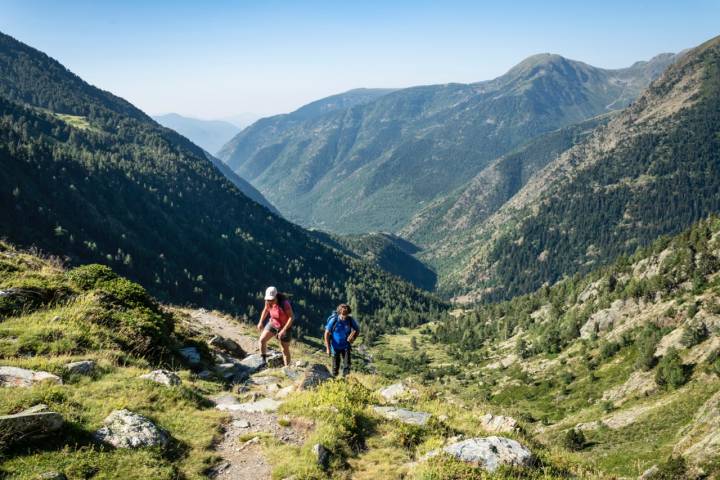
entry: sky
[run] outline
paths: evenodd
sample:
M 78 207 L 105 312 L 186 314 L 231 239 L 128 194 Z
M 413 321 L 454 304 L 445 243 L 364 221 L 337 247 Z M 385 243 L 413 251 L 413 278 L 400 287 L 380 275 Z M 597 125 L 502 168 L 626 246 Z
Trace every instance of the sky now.
M 452 82 L 466 83 L 495 78 L 531 54 L 550 52 L 605 68 L 621 68 L 663 52 L 678 52 L 720 34 L 720 0 L 653 1 L 611 0 L 600 2 L 558 1 L 374 1 L 279 1 L 93 0 L 0 0 L 0 31 L 49 54 L 88 82 L 123 97 L 150 114 L 175 112 L 188 116 L 217 119 L 248 113 L 264 116 L 293 110 L 311 101 L 357 87 L 399 87 Z

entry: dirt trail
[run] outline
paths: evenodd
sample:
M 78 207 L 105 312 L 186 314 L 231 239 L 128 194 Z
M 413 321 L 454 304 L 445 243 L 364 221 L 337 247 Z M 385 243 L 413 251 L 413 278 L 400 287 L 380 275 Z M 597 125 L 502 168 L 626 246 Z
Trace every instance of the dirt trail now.
M 313 425 L 307 425 L 298 420 L 282 419 L 274 412 L 260 412 L 228 411 L 232 419 L 226 426 L 222 439 L 216 447 L 216 451 L 224 459 L 214 470 L 212 477 L 221 480 L 263 480 L 271 478 L 271 467 L 265 455 L 259 438 L 271 435 L 285 443 L 299 445 L 303 443 Z M 204 310 L 200 309 L 189 312 L 196 325 L 205 327 L 211 334 L 218 335 L 234 340 L 249 354 L 257 352 L 257 337 L 246 334 L 247 330 L 231 320 Z M 272 397 L 272 393 L 263 386 L 249 383 L 245 392 L 260 397 Z M 261 371 L 256 376 L 263 376 L 265 372 Z

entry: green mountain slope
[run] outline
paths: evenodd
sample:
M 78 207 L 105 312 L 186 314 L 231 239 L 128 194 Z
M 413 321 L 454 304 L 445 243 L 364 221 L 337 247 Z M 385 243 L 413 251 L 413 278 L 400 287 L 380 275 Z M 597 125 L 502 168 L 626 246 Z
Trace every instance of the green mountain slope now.
M 552 450 L 566 450 L 569 462 L 592 478 L 635 478 L 654 464 L 663 464 L 673 455 L 677 474 L 649 478 L 712 478 L 720 473 L 717 461 L 720 451 L 717 440 L 720 388 L 720 221 L 716 215 L 696 224 L 678 236 L 661 238 L 650 246 L 586 276 L 576 276 L 511 300 L 456 312 L 453 318 L 407 333 L 415 337 L 415 349 L 409 349 L 401 337 L 388 337 L 377 350 L 386 353 L 381 368 L 402 376 L 410 374 L 428 386 L 440 386 L 458 393 L 466 401 L 485 400 L 488 411 L 512 416 L 523 421 L 524 432 Z M 404 361 L 418 348 L 430 354 L 424 363 Z M 572 430 L 584 433 L 580 439 L 569 434 Z
M 314 331 L 337 301 L 350 300 L 367 320 L 369 329 L 389 323 L 387 312 L 404 305 L 415 322 L 423 318 L 411 312 L 428 311 L 441 305 L 436 300 L 389 274 L 326 247 L 300 228 L 276 216 L 241 193 L 206 157 L 204 151 L 173 131 L 161 127 L 125 101 L 90 86 L 45 55 L 5 35 L 0 36 L 0 155 L 4 171 L 0 179 L 0 232 L 21 246 L 34 245 L 49 253 L 68 256 L 72 263 L 105 262 L 126 276 L 143 282 L 153 293 L 165 301 L 222 307 L 229 311 L 255 317 L 260 293 L 270 283 L 295 295 L 300 327 Z M 373 313 L 383 321 L 374 324 Z
M 214 154 L 224 145 L 238 133 L 242 130 L 229 122 L 218 120 L 203 120 L 179 115 L 173 113 L 163 115 L 153 116 L 153 119 L 165 127 L 170 128 L 187 138 L 197 145 Z
M 301 224 L 338 232 L 399 231 L 421 207 L 461 186 L 489 165 L 491 161 L 539 135 L 624 106 L 642 90 L 649 78 L 673 60 L 674 56 L 665 55 L 623 70 L 604 70 L 558 56 L 546 54 L 531 57 L 495 80 L 470 84 L 449 84 L 409 88 L 385 94 L 376 99 L 278 127 L 288 116 L 274 117 L 260 121 L 242 132 L 219 153 L 220 157 L 242 177 L 251 182 L 288 218 Z
M 717 169 L 720 152 L 720 84 L 718 80 L 720 40 L 714 39 L 689 52 L 670 68 L 631 106 L 580 144 L 564 153 L 535 176 L 496 214 L 474 231 L 469 262 L 456 263 L 455 269 L 447 278 L 446 286 L 459 292 L 468 285 L 479 289 L 492 288 L 490 296 L 508 297 L 534 289 L 546 282 L 552 283 L 563 276 L 586 271 L 649 242 L 661 235 L 676 233 L 700 218 L 720 209 L 720 175 Z
M 335 235 L 317 231 L 314 235 L 322 241 L 352 256 L 363 259 L 409 282 L 422 289 L 430 291 L 434 290 L 438 275 L 412 255 L 418 253 L 418 248 L 406 240 L 387 233 L 375 233 L 351 235 Z

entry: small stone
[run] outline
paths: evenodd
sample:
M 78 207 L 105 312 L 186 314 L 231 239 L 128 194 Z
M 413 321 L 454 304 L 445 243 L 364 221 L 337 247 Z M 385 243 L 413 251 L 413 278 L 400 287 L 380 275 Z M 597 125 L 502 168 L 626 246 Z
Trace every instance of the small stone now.
M 184 347 L 179 350 L 179 354 L 192 366 L 198 366 L 201 362 L 201 356 L 199 350 L 195 347 L 189 346 L 191 347 Z
M 175 373 L 164 369 L 155 370 L 147 374 L 141 375 L 139 378 L 152 381 L 166 386 L 176 386 L 181 384 L 182 382 L 179 376 Z
M 296 368 L 302 368 L 300 369 L 307 367 L 308 363 L 306 360 L 297 360 L 294 364 Z
M 297 369 L 290 367 L 284 367 L 283 366 L 282 371 L 285 376 L 291 380 L 296 380 L 300 377 L 300 373 Z
M 40 479 L 43 480 L 67 480 L 67 478 L 65 474 L 60 472 L 54 471 L 50 471 L 52 472 L 46 472 L 40 475 Z
M 244 419 L 239 419 L 241 420 L 236 420 L 232 422 L 232 425 L 237 428 L 248 428 L 251 426 L 250 422 Z
M 88 375 L 93 373 L 96 367 L 96 363 L 91 360 L 86 360 L 82 361 L 67 363 L 64 368 L 68 373 L 73 374 L 84 375 Z
M 638 477 L 638 480 L 649 480 L 654 478 L 657 474 L 660 471 L 658 466 L 656 465 L 651 466 L 651 467 L 644 471 L 640 477 Z
M 500 465 L 530 467 L 535 461 L 533 454 L 525 447 L 515 440 L 503 437 L 491 436 L 472 438 L 448 445 L 442 451 L 462 461 L 475 465 L 493 473 Z M 436 449 L 424 457 L 428 458 L 437 455 L 441 452 Z
M 408 396 L 412 393 L 403 383 L 397 383 L 384 388 L 379 391 L 380 396 L 384 398 L 387 402 L 394 403 L 398 401 L 402 398 Z
M 59 316 L 54 316 L 52 319 L 53 322 L 58 322 L 62 320 L 63 319 Z
M 117 448 L 134 448 L 158 446 L 166 446 L 169 442 L 169 436 L 151 421 L 142 415 L 124 409 L 113 411 L 104 421 L 104 426 L 95 432 L 95 437 L 100 441 L 111 445 Z
M 331 453 L 324 445 L 319 443 L 312 446 L 312 452 L 315 457 L 317 464 L 323 468 L 326 468 L 329 462 Z
M 200 371 L 197 375 L 198 378 L 204 380 L 208 380 L 212 378 L 213 377 L 213 373 L 211 371 L 207 370 Z
M 494 415 L 487 413 L 480 418 L 482 428 L 489 433 L 511 433 L 517 431 L 519 428 L 518 422 L 514 418 L 500 415 Z

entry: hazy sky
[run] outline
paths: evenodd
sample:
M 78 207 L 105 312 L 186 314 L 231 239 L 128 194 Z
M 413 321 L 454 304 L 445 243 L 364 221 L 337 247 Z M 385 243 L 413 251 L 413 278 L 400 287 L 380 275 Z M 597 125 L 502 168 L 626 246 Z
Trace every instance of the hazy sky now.
M 611 0 L 600 2 L 558 1 L 356 1 L 151 1 L 0 0 L 0 30 L 54 57 L 90 83 L 124 97 L 150 114 L 173 112 L 204 118 L 218 118 L 248 112 L 265 115 L 290 111 L 314 99 L 358 87 L 401 87 L 421 84 L 480 81 L 498 76 L 532 53 L 551 52 L 606 68 L 622 67 L 660 53 L 694 46 L 720 33 L 720 0 L 653 1 Z

